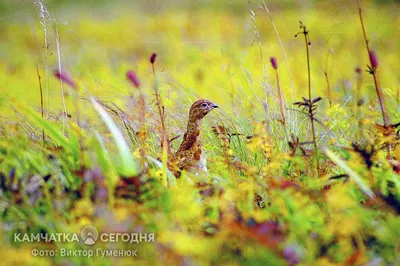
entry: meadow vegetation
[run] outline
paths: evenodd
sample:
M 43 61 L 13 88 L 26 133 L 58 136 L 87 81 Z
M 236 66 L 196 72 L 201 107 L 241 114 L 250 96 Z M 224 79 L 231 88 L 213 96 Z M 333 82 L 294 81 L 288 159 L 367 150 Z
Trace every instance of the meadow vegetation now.
M 399 81 L 400 21 L 398 4 L 363 1 L 360 7 L 356 1 L 263 1 L 200 1 L 196 4 L 182 1 L 153 2 L 149 7 L 142 1 L 100 2 L 81 5 L 77 2 L 28 1 L 0 2 L 4 7 L 0 24 L 0 232 L 2 265 L 219 265 L 393 265 L 400 262 L 400 178 L 400 88 Z M 101 232 L 150 232 L 155 234 L 155 243 L 96 243 L 95 247 L 137 250 L 137 257 L 33 257 L 32 248 L 77 250 L 93 248 L 80 243 L 16 243 L 14 233 L 35 233 L 78 232 L 86 225 L 93 225 Z M 178 148 L 185 130 L 190 105 L 199 98 L 209 99 L 220 106 L 205 118 L 202 129 L 202 143 L 208 159 L 208 174 L 183 173 L 178 179 L 167 168 L 168 156 Z

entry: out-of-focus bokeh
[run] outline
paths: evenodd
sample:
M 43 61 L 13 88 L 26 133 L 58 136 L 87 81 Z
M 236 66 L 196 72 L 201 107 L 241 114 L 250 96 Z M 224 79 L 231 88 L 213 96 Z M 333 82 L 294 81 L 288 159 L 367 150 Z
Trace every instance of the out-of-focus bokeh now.
M 400 120 L 400 1 L 361 1 L 363 20 L 370 49 L 376 53 L 378 88 L 382 90 L 391 124 L 383 126 L 381 111 L 360 21 L 358 1 L 252 0 L 138 0 L 90 1 L 68 0 L 0 0 L 0 198 L 0 241 L 0 265 L 130 265 L 136 263 L 143 265 L 356 265 L 387 265 L 399 262 L 399 192 L 400 152 L 398 124 Z M 160 119 L 155 92 L 162 98 L 172 150 L 176 150 L 185 132 L 189 106 L 198 98 L 207 98 L 221 106 L 205 118 L 202 134 L 203 147 L 208 156 L 209 172 L 204 181 L 189 173 L 176 181 L 178 186 L 167 185 L 167 169 L 158 161 L 165 158 L 160 145 Z M 82 245 L 67 243 L 16 243 L 12 235 L 19 232 L 39 233 L 76 232 L 88 224 L 94 225 L 102 232 L 154 232 L 157 241 L 134 246 L 124 243 L 100 243 L 102 248 L 138 249 L 139 258 L 33 257 L 31 252 L 37 245 L 41 248 L 78 250 Z M 316 139 L 313 144 L 308 109 L 298 108 L 292 103 L 309 100 L 306 46 L 301 24 L 308 30 L 312 98 L 322 97 L 315 110 Z M 123 171 L 126 157 L 140 165 L 140 173 L 128 177 Z M 285 106 L 286 122 L 281 120 L 277 89 L 278 79 Z M 137 75 L 141 88 L 134 87 L 126 76 L 128 69 Z M 107 119 L 93 106 L 94 96 L 112 118 Z M 113 138 L 119 129 L 127 142 Z M 154 69 L 149 59 L 153 52 L 157 54 Z M 270 57 L 277 59 L 277 73 L 271 65 Z M 320 163 L 321 168 L 315 171 L 315 161 Z M 121 156 L 121 145 L 128 152 Z M 60 75 L 69 82 L 60 83 Z
M 241 89 L 249 95 L 247 72 L 251 73 L 252 79 L 274 79 L 269 66 L 269 57 L 274 56 L 278 58 L 283 93 L 292 100 L 302 95 L 307 83 L 305 52 L 301 37 L 293 38 L 299 30 L 299 19 L 309 28 L 311 40 L 311 67 L 314 74 L 312 84 L 316 94 L 321 94 L 326 86 L 324 72 L 328 71 L 335 96 L 350 92 L 355 87 L 354 70 L 357 66 L 364 69 L 369 57 L 365 51 L 356 1 L 266 1 L 285 52 L 285 56 L 266 12 L 261 9 L 259 1 L 63 1 L 45 1 L 46 8 L 57 22 L 61 59 L 64 69 L 72 73 L 79 82 L 87 83 L 85 88 L 92 92 L 100 82 L 105 85 L 101 90 L 109 95 L 130 89 L 123 77 L 127 68 L 135 68 L 145 84 L 151 81 L 151 74 L 148 58 L 153 51 L 158 54 L 158 69 L 167 78 L 174 81 L 174 87 L 170 83 L 171 99 L 181 99 L 174 89 L 184 87 L 206 97 L 213 97 L 220 101 L 227 101 L 232 97 L 225 97 Z M 7 92 L 15 97 L 28 96 L 32 102 L 38 102 L 38 94 L 33 91 L 26 92 L 26 84 L 37 86 L 36 63 L 43 72 L 45 63 L 44 35 L 40 21 L 40 8 L 31 1 L 1 1 L 1 79 L 14 85 L 12 91 Z M 393 1 L 363 1 L 365 21 L 371 47 L 377 51 L 382 67 L 381 80 L 385 87 L 394 91 L 398 83 L 398 57 L 394 54 L 399 48 L 398 32 L 400 27 L 399 6 Z M 57 68 L 57 46 L 52 25 L 49 19 L 47 32 L 48 54 L 48 67 L 51 71 Z M 57 94 L 56 80 L 49 79 L 49 88 Z M 118 90 L 107 90 L 106 86 L 112 86 Z M 251 19 L 251 11 L 255 12 L 255 20 Z

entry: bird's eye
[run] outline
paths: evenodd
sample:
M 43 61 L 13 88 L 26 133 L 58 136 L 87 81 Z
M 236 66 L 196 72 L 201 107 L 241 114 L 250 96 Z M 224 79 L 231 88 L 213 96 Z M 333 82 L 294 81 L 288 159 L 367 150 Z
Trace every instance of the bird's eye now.
M 206 108 L 207 107 L 207 103 L 203 103 L 201 106 L 202 108 Z

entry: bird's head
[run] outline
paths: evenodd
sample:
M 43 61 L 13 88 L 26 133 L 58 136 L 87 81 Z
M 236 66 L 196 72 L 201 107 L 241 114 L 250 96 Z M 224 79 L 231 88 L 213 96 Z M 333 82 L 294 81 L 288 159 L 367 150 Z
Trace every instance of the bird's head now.
M 193 103 L 190 109 L 189 114 L 189 120 L 191 121 L 200 120 L 204 118 L 210 111 L 216 108 L 218 108 L 218 105 L 210 101 L 204 99 L 200 99 Z

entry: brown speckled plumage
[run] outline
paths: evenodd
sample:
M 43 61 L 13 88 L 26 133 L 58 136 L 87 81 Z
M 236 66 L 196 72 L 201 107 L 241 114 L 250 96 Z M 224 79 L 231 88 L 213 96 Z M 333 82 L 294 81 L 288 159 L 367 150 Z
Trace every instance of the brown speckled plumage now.
M 195 102 L 191 107 L 189 113 L 189 118 L 186 132 L 184 135 L 183 140 L 179 148 L 176 153 L 172 157 L 170 163 L 170 167 L 173 172 L 178 176 L 179 176 L 181 170 L 197 173 L 201 171 L 207 171 L 206 160 L 206 156 L 202 150 L 200 138 L 200 133 L 202 120 L 212 109 L 219 107 L 210 101 L 204 99 L 200 99 Z

